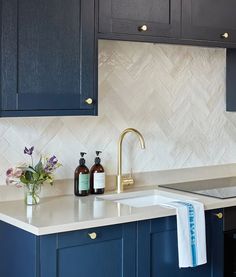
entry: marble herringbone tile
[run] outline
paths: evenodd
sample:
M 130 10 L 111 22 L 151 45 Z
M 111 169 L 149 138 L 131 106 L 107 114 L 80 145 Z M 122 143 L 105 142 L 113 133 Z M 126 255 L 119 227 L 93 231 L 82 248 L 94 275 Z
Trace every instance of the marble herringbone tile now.
M 131 167 L 135 171 L 146 171 L 219 164 L 236 162 L 236 113 L 225 113 L 225 50 L 185 46 L 107 41 L 100 41 L 99 46 L 99 117 L 94 117 L 22 118 L 0 119 L 0 180 L 3 184 L 5 180 L 5 170 L 10 166 L 25 159 L 23 149 L 25 145 L 35 145 L 38 156 L 41 152 L 49 154 L 56 154 L 64 165 L 57 174 L 58 178 L 71 178 L 79 159 L 79 152 L 84 151 L 88 152 L 87 161 L 90 167 L 93 163 L 95 150 L 103 150 L 103 163 L 108 173 L 112 174 L 116 172 L 117 142 L 120 133 L 124 128 L 131 127 L 139 129 L 145 137 L 147 147 L 145 151 L 141 151 L 135 136 L 129 135 L 124 144 L 124 172 L 129 172 Z

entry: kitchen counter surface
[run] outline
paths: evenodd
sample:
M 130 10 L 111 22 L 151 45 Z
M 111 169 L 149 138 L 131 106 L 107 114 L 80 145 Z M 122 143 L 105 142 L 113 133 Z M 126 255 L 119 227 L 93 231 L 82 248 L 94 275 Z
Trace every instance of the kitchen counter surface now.
M 154 206 L 138 208 L 133 207 L 108 200 L 104 200 L 95 196 L 81 197 L 76 197 L 73 195 L 66 195 L 64 196 L 42 198 L 40 203 L 36 206 L 26 206 L 23 200 L 11 201 L 0 203 L 0 220 L 20 228 L 36 235 L 43 235 L 89 228 L 117 224 L 168 216 L 175 215 L 175 210 L 158 206 Z M 158 186 L 132 188 L 126 192 L 157 189 L 160 194 L 164 196 L 173 193 L 177 194 L 184 199 L 195 199 L 203 203 L 206 210 L 234 206 L 236 206 L 236 198 L 223 200 L 169 189 L 163 188 L 158 188 Z

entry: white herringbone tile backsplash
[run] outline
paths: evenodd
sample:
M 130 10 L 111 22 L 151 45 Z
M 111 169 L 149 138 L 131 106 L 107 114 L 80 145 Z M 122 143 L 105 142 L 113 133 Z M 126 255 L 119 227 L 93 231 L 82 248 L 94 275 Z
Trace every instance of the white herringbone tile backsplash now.
M 5 172 L 7 168 L 25 159 L 23 152 L 24 146 L 36 146 L 37 154 L 41 153 L 56 154 L 64 166 L 58 172 L 57 178 L 72 178 L 74 170 L 78 163 L 80 150 L 88 153 L 87 160 L 90 167 L 93 162 L 95 150 L 102 150 L 103 163 L 108 173 L 113 175 L 116 171 L 117 153 L 117 142 L 120 132 L 127 127 L 137 128 L 144 135 L 146 142 L 146 150 L 141 151 L 135 137 L 130 134 L 124 144 L 124 171 L 128 172 L 131 167 L 136 172 L 222 164 L 236 162 L 236 113 L 225 113 L 225 50 L 195 47 L 124 42 L 100 41 L 99 49 L 99 117 L 92 117 L 4 118 L 0 119 L 0 180 L 3 185 L 5 181 Z

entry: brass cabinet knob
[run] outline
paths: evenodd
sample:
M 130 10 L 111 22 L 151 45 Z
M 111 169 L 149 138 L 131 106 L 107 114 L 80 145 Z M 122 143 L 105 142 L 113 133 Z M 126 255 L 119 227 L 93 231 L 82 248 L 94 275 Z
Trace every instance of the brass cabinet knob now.
M 226 32 L 222 34 L 221 33 L 221 38 L 225 39 L 229 38 L 229 34 L 230 33 Z
M 97 238 L 97 234 L 94 232 L 90 233 L 88 233 L 88 236 L 93 240 L 95 240 Z
M 220 212 L 220 213 L 215 214 L 215 215 L 218 219 L 222 219 L 223 217 L 223 213 Z
M 142 32 L 146 32 L 148 30 L 148 26 L 147 25 L 143 25 L 138 27 L 138 31 Z
M 84 101 L 89 105 L 93 104 L 93 99 L 92 98 L 88 98 Z

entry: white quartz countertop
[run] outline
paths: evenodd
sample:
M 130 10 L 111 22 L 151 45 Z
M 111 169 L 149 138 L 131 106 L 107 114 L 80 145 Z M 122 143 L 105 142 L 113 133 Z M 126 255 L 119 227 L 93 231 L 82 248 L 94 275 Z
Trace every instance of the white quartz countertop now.
M 73 195 L 66 195 L 64 196 L 50 197 L 41 199 L 41 203 L 36 206 L 26 206 L 23 200 L 11 201 L 0 203 L 0 220 L 20 228 L 36 235 L 44 235 L 96 227 L 117 224 L 175 215 L 175 210 L 173 209 L 156 206 L 137 208 L 107 200 L 99 199 L 95 196 L 81 197 L 77 197 Z M 233 198 L 224 200 L 188 193 L 168 189 L 160 188 L 156 186 L 151 187 L 137 188 L 131 191 L 156 189 L 165 195 L 165 192 L 176 193 L 187 199 L 194 198 L 204 204 L 206 210 L 234 206 L 236 206 L 236 198 Z

